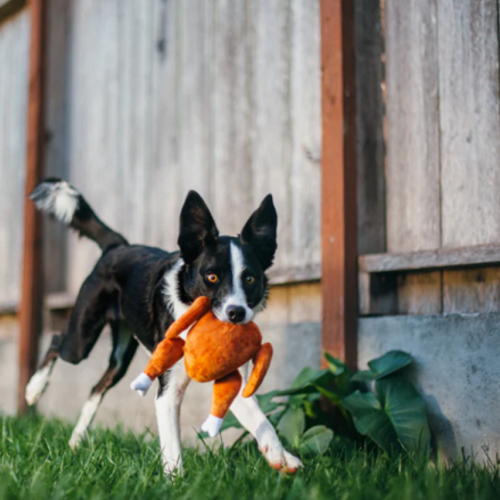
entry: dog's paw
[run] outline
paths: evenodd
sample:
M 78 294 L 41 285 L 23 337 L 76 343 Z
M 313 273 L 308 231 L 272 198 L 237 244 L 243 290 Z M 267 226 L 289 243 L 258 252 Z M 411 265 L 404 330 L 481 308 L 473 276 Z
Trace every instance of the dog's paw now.
M 223 421 L 221 418 L 214 416 L 210 414 L 201 427 L 201 430 L 208 433 L 210 437 L 214 437 L 218 435 Z
M 35 373 L 31 378 L 25 389 L 25 398 L 29 406 L 31 406 L 37 403 L 37 402 L 43 393 L 49 382 L 50 376 L 50 367 L 46 366 Z
M 267 461 L 271 467 L 284 473 L 295 474 L 298 468 L 303 467 L 302 461 L 288 452 L 280 446 L 263 445 L 260 449 Z
M 145 373 L 141 373 L 130 385 L 131 389 L 137 391 L 141 396 L 145 396 L 153 382 Z
M 74 431 L 70 439 L 69 444 L 70 448 L 74 451 L 79 448 L 81 444 L 84 437 L 80 434 Z

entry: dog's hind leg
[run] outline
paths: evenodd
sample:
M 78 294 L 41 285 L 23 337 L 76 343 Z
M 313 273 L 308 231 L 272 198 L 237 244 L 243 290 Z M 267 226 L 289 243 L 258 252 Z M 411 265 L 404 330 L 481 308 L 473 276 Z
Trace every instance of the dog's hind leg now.
M 89 398 L 84 405 L 77 423 L 74 429 L 69 443 L 71 448 L 74 449 L 79 445 L 86 435 L 89 427 L 106 392 L 112 387 L 118 383 L 125 374 L 135 353 L 138 344 L 131 331 L 117 320 L 110 322 L 112 333 L 113 348 L 109 360 L 108 368 L 100 380 L 93 388 Z
M 59 352 L 62 340 L 62 335 L 54 334 L 49 348 L 43 360 L 38 369 L 31 378 L 25 390 L 25 398 L 29 406 L 36 404 L 45 390 L 49 383 L 52 370 L 56 361 L 59 356 Z

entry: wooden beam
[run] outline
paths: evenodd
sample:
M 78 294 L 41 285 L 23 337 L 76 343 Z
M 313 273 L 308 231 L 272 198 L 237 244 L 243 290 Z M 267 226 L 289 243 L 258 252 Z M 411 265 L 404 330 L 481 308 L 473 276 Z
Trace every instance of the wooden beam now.
M 20 314 L 19 375 L 17 405 L 19 414 L 25 412 L 27 407 L 24 395 L 26 385 L 36 368 L 38 352 L 38 341 L 42 326 L 42 307 L 43 303 L 42 282 L 42 232 L 40 215 L 32 202 L 28 200 L 28 196 L 42 177 L 43 169 L 43 155 L 44 119 L 43 113 L 44 88 L 44 68 L 45 22 L 46 0 L 29 0 L 31 29 L 29 77 L 29 89 L 27 127 L 27 155 L 24 210 L 24 235 L 23 258 L 22 292 Z
M 500 264 L 500 245 L 491 244 L 477 246 L 454 248 L 443 248 L 438 250 L 422 251 L 403 253 L 388 253 L 365 255 L 359 257 L 359 271 L 363 273 L 383 273 L 405 271 L 457 268 L 486 265 L 495 265 Z
M 322 345 L 324 350 L 346 361 L 350 367 L 355 368 L 357 363 L 357 305 L 356 174 L 355 139 L 355 104 L 354 17 L 353 0 L 321 0 L 320 6 L 321 28 L 322 94 L 322 288 L 323 300 Z
M 26 0 L 10 0 L 2 1 L 0 0 L 0 23 L 4 21 L 22 9 L 26 4 Z

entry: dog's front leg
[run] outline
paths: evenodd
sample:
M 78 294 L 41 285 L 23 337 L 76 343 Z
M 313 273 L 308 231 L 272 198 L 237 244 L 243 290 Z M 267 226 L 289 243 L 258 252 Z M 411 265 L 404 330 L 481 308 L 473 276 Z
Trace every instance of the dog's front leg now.
M 264 455 L 271 467 L 287 472 L 294 473 L 298 468 L 303 466 L 300 460 L 285 450 L 280 441 L 274 428 L 261 409 L 255 396 L 247 398 L 243 398 L 241 390 L 231 407 L 231 410 L 240 423 L 252 434 L 257 441 L 259 449 Z
M 177 473 L 182 474 L 181 440 L 179 416 L 180 418 L 180 406 L 187 386 L 190 380 L 186 373 L 184 362 L 181 360 L 171 369 L 159 379 L 160 386 L 158 392 L 155 402 L 160 443 L 164 471 L 166 475 Z

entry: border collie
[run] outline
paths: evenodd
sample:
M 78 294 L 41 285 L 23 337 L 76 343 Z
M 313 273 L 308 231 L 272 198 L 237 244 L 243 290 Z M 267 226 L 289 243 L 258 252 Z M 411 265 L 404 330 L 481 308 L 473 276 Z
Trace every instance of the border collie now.
M 181 210 L 178 243 L 180 251 L 169 253 L 157 248 L 140 245 L 130 245 L 125 238 L 108 227 L 99 219 L 81 194 L 64 180 L 49 177 L 39 184 L 30 196 L 38 208 L 65 223 L 82 235 L 96 242 L 102 250 L 102 255 L 82 286 L 65 330 L 54 337 L 43 361 L 26 388 L 26 401 L 31 405 L 36 403 L 49 383 L 51 372 L 58 357 L 74 365 L 87 358 L 106 324 L 110 324 L 113 345 L 107 370 L 92 390 L 71 436 L 70 445 L 73 449 L 79 446 L 106 392 L 124 376 L 139 343 L 151 354 L 171 323 L 185 312 L 194 299 L 202 295 L 211 298 L 214 314 L 223 322 L 246 323 L 252 320 L 256 313 L 264 309 L 268 292 L 268 282 L 265 272 L 272 264 L 276 248 L 277 215 L 271 195 L 267 196 L 249 219 L 238 237 L 220 236 L 209 209 L 198 193 L 190 191 Z M 179 423 L 181 402 L 189 381 L 182 359 L 159 380 L 159 387 L 155 403 L 164 470 L 166 474 L 182 471 L 181 444 Z M 302 465 L 299 459 L 284 450 L 274 429 L 260 408 L 255 398 L 243 398 L 240 393 L 230 409 L 240 422 L 255 438 L 268 463 L 274 468 L 293 472 Z

